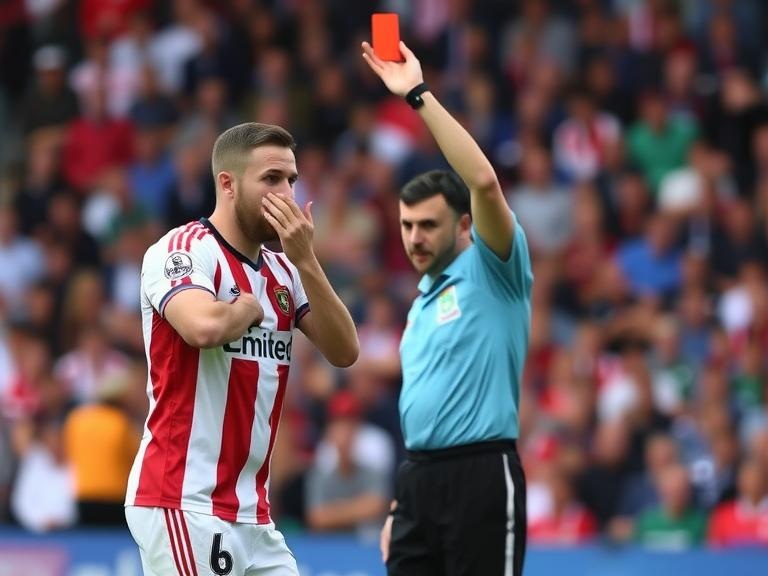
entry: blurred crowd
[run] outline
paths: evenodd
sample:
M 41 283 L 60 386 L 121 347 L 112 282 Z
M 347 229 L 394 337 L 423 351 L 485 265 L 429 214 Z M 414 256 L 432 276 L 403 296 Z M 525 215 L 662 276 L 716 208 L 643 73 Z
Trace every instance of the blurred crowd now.
M 402 36 L 421 60 L 429 86 L 474 134 L 498 170 L 506 195 L 528 235 L 535 275 L 530 351 L 524 375 L 519 446 L 528 476 L 529 541 L 544 545 L 571 545 L 598 539 L 671 549 L 768 542 L 768 6 L 758 0 L 382 0 L 374 3 L 337 0 L 8 0 L 0 6 L 0 453 L 0 520 L 40 532 L 80 525 L 120 524 L 123 492 L 147 407 L 145 366 L 139 314 L 139 271 L 144 250 L 167 229 L 211 213 L 215 197 L 209 162 L 212 143 L 220 131 L 244 120 L 280 124 L 296 135 L 299 178 L 294 191 L 300 204 L 314 199 L 315 251 L 360 328 L 361 354 L 356 366 L 340 372 L 321 360 L 304 340 L 295 340 L 290 382 L 272 467 L 271 498 L 277 524 L 285 530 L 338 531 L 374 536 L 387 510 L 397 465 L 404 456 L 397 412 L 400 333 L 417 282 L 400 244 L 397 191 L 411 176 L 446 164 L 414 112 L 387 92 L 360 58 L 359 42 L 369 37 L 371 11 L 398 11 Z

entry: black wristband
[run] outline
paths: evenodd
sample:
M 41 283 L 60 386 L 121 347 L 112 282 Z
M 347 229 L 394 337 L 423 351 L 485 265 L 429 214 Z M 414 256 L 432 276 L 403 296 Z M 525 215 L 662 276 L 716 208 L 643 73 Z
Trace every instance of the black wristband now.
M 416 110 L 420 108 L 424 105 L 424 101 L 421 96 L 424 92 L 429 91 L 429 88 L 424 81 L 413 88 L 406 94 L 405 99 L 406 101 L 412 108 Z

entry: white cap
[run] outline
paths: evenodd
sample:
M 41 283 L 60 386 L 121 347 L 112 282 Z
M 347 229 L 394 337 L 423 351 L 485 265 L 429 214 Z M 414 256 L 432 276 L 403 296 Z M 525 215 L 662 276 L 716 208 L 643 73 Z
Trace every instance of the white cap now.
M 704 195 L 704 182 L 700 174 L 691 168 L 682 168 L 671 172 L 665 176 L 661 182 L 659 192 L 659 204 L 663 211 L 689 210 L 696 207 L 701 201 Z

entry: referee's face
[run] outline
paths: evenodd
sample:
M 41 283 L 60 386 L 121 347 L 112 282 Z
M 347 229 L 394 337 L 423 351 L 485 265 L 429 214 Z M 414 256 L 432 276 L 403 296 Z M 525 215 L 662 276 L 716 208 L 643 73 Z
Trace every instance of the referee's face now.
M 410 205 L 400 202 L 400 220 L 402 241 L 407 255 L 418 273 L 434 276 L 440 273 L 458 254 L 466 245 L 469 239 L 469 220 L 457 217 L 455 211 L 451 209 L 441 194 L 437 194 L 420 202 Z

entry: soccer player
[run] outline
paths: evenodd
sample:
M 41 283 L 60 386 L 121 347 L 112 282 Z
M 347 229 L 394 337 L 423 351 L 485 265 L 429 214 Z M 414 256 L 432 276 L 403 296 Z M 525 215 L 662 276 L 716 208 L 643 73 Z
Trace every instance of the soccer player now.
M 470 134 L 446 111 L 424 83 L 420 63 L 404 43 L 399 44 L 404 63 L 379 60 L 367 42 L 362 44 L 364 59 L 392 93 L 402 97 L 419 113 L 454 171 L 433 171 L 412 179 L 400 192 L 400 220 L 403 245 L 415 269 L 422 274 L 418 294 L 409 312 L 401 344 L 403 382 L 399 406 L 408 457 L 398 472 L 392 514 L 382 530 L 381 549 L 390 576 L 454 575 L 519 576 L 522 572 L 526 538 L 525 481 L 515 442 L 518 435 L 519 385 L 528 343 L 532 273 L 525 234 L 506 203 L 494 169 Z
M 216 206 L 211 216 L 172 230 L 146 251 L 141 276 L 143 334 L 149 367 L 148 391 L 150 406 L 143 438 L 130 475 L 126 499 L 126 519 L 140 550 L 145 575 L 196 574 L 275 576 L 298 575 L 296 562 L 270 517 L 269 494 L 270 460 L 279 423 L 291 356 L 293 330 L 298 327 L 334 366 L 349 366 L 357 359 L 359 344 L 351 316 L 331 287 L 313 252 L 311 204 L 299 208 L 291 191 L 297 178 L 293 136 L 278 126 L 248 123 L 232 127 L 219 136 L 213 148 L 212 165 L 216 188 Z M 284 253 L 267 250 L 263 242 L 280 239 Z

